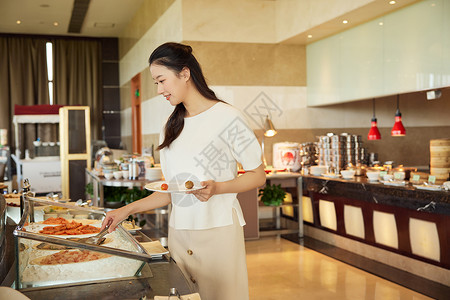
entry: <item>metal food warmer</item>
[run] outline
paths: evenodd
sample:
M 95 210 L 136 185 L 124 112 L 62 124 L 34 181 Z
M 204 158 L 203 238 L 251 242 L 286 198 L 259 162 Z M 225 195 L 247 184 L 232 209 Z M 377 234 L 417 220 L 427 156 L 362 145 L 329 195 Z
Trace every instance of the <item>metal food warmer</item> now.
M 42 210 L 49 206 L 56 209 L 65 209 L 88 218 L 83 220 L 77 219 L 72 220 L 100 226 L 101 220 L 105 215 L 104 210 L 84 207 L 79 207 L 66 203 L 58 203 L 54 201 L 33 197 L 31 193 L 24 192 L 23 196 L 24 208 L 20 222 L 13 233 L 15 245 L 16 265 L 16 288 L 25 291 L 40 289 L 44 287 L 60 287 L 96 283 L 153 277 L 149 264 L 152 258 L 128 231 L 119 225 L 115 231 L 105 236 L 105 241 L 102 245 L 90 244 L 76 239 L 82 236 L 45 234 L 43 227 L 52 225 L 43 224 L 43 215 Z

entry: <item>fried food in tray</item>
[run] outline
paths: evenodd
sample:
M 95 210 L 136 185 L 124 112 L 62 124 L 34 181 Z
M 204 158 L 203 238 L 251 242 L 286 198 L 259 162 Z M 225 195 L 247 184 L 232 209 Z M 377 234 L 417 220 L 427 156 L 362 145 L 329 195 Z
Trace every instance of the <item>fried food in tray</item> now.
M 81 223 L 74 221 L 70 222 L 62 218 L 50 218 L 43 222 L 45 225 L 50 223 L 44 223 L 52 219 L 54 219 L 49 222 L 61 222 L 55 224 L 62 224 L 55 226 L 47 226 L 40 230 L 39 233 L 53 235 L 75 235 L 90 234 L 94 234 L 100 232 L 100 228 L 94 226 L 88 225 L 84 225 Z
M 65 250 L 45 256 L 39 257 L 31 261 L 31 265 L 55 265 L 66 264 L 87 262 L 100 259 L 111 257 L 111 255 L 96 252 L 87 250 Z

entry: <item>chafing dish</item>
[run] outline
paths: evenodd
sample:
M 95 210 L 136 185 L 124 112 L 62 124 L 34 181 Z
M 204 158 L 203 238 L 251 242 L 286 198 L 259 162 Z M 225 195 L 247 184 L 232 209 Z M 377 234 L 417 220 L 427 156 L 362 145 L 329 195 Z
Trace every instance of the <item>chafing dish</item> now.
M 37 288 L 53 286 L 66 286 L 95 283 L 109 280 L 127 280 L 137 277 L 148 277 L 152 276 L 150 269 L 146 263 L 152 261 L 151 256 L 147 254 L 144 248 L 135 240 L 131 234 L 120 225 L 111 235 L 111 244 L 98 245 L 88 244 L 54 235 L 43 234 L 39 232 L 43 215 L 35 212 L 46 206 L 51 205 L 84 212 L 98 226 L 105 215 L 104 211 L 100 209 L 77 207 L 67 203 L 55 203 L 54 201 L 37 198 L 24 191 L 24 211 L 20 221 L 14 232 L 15 248 L 17 267 L 16 288 L 23 290 L 32 290 Z M 64 254 L 77 255 L 81 253 L 88 253 L 94 255 L 95 260 L 65 262 L 60 260 L 53 264 L 47 264 L 43 263 L 47 257 L 54 258 L 62 255 L 65 250 Z M 43 243 L 47 244 L 51 249 L 44 249 L 37 247 Z

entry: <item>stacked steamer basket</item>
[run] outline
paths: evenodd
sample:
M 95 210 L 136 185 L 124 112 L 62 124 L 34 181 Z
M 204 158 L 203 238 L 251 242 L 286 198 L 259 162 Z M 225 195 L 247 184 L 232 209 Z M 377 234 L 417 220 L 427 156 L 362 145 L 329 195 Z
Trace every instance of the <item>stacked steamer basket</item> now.
M 342 170 L 345 164 L 344 153 L 345 155 L 345 150 L 344 137 L 340 135 L 336 135 L 332 133 L 328 133 L 327 135 L 318 137 L 319 139 L 318 146 L 319 154 L 318 159 L 319 165 L 323 165 L 328 167 L 331 172 L 333 171 L 337 174 Z
M 436 177 L 436 180 L 441 181 L 448 180 L 450 171 L 450 137 L 445 139 L 440 139 L 430 140 L 430 174 Z
M 319 136 L 318 149 L 319 154 L 318 159 L 318 164 L 327 166 L 329 169 L 337 174 L 348 166 L 352 166 L 360 164 L 367 164 L 366 149 L 362 147 L 361 135 L 352 135 L 345 133 L 338 135 L 329 132 L 326 136 Z
M 345 149 L 346 147 L 345 155 L 345 161 L 347 166 L 362 164 L 367 164 L 366 149 L 362 147 L 363 142 L 362 141 L 361 135 L 352 135 L 344 133 L 341 135 L 345 137 Z
M 317 143 L 307 142 L 309 143 L 302 143 L 300 146 L 300 150 L 299 154 L 300 156 L 300 161 L 302 169 L 317 164 Z

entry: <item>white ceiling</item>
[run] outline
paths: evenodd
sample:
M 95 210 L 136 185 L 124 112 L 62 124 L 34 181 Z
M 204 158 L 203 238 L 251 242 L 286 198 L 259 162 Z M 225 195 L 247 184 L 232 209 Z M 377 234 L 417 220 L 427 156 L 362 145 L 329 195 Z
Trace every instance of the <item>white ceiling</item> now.
M 0 33 L 31 34 L 54 35 L 89 36 L 96 37 L 118 37 L 123 30 L 136 13 L 144 0 L 91 0 L 80 34 L 67 33 L 71 17 L 74 0 L 0 0 Z M 21 20 L 21 24 L 16 24 L 17 20 Z M 54 26 L 54 22 L 58 22 L 58 26 Z
M 0 33 L 27 34 L 54 35 L 86 36 L 97 37 L 119 37 L 128 24 L 133 18 L 145 0 L 91 0 L 80 34 L 68 33 L 69 24 L 71 19 L 73 5 L 75 0 L 0 0 Z M 385 14 L 405 6 L 421 0 L 397 0 L 396 6 L 387 4 L 390 0 L 372 0 L 366 5 L 317 26 L 290 38 L 284 42 L 305 44 L 336 33 Z M 343 17 L 351 19 L 352 23 L 343 27 L 342 22 Z M 312 34 L 314 38 L 309 40 L 306 34 Z M 260 1 L 285 1 L 283 0 L 256 0 Z M 359 1 L 357 0 L 335 0 L 339 1 Z M 16 24 L 19 19 L 22 24 Z M 57 22 L 58 26 L 53 25 Z

